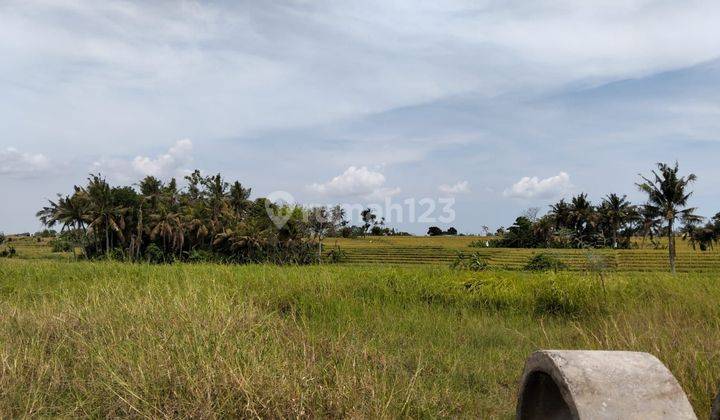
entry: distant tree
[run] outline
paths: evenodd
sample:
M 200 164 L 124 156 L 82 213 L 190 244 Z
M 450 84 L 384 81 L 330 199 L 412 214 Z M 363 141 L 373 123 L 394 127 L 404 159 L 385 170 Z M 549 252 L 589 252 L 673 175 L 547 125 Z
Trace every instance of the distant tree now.
M 445 233 L 448 235 L 457 235 L 458 233 L 457 229 L 453 227 L 450 227 Z
M 551 209 L 549 213 L 553 219 L 555 226 L 556 230 L 567 228 L 571 227 L 571 208 L 569 204 L 564 200 L 566 199 L 561 199 L 558 203 L 551 205 Z
M 4 243 L 6 239 L 6 236 L 3 231 L 2 233 L 0 230 L 0 245 Z
M 427 235 L 432 236 L 438 236 L 443 234 L 443 230 L 440 228 L 436 226 L 432 226 L 428 229 L 427 234 Z
M 363 235 L 366 235 L 370 228 L 375 225 L 377 217 L 373 212 L 371 208 L 366 208 L 361 212 L 361 216 L 363 223 Z
M 690 221 L 699 219 L 694 213 L 697 208 L 687 207 L 688 201 L 692 194 L 688 187 L 697 179 L 696 174 L 690 174 L 684 177 L 678 175 L 679 169 L 677 161 L 673 167 L 663 163 L 657 163 L 658 171 L 653 171 L 650 178 L 642 176 L 643 182 L 637 184 L 638 188 L 648 195 L 648 201 L 645 207 L 648 213 L 665 224 L 668 241 L 670 271 L 675 274 L 676 268 L 676 250 L 674 224 L 679 220 Z
M 309 210 L 308 219 L 308 226 L 318 242 L 318 258 L 321 258 L 322 254 L 322 241 L 333 226 L 333 222 L 331 216 L 326 207 L 316 207 Z
M 490 228 L 488 226 L 484 225 L 480 228 L 483 230 L 485 236 L 489 236 L 490 234 Z
M 539 207 L 530 207 L 528 208 L 522 212 L 521 217 L 524 217 L 533 222 L 537 220 L 540 209 Z
M 329 235 L 334 236 L 339 236 L 342 229 L 347 226 L 349 222 L 346 219 L 346 211 L 341 205 L 337 205 L 332 207 L 330 211 L 330 216 L 332 223 L 331 232 L 330 230 Z
M 616 194 L 609 194 L 603 201 L 598 209 L 600 217 L 608 228 L 609 228 L 612 242 L 611 247 L 618 248 L 618 237 L 621 227 L 638 219 L 638 213 L 636 208 L 627 200 L 625 194 L 621 197 Z

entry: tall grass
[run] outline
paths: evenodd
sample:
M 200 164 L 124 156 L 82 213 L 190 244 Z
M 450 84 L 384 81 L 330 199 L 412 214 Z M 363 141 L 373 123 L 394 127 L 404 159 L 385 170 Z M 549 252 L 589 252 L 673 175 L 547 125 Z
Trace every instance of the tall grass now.
M 35 416 L 242 417 L 512 417 L 519 378 L 526 355 L 538 348 L 623 349 L 649 351 L 666 363 L 682 384 L 700 417 L 706 414 L 720 375 L 720 292 L 716 275 L 611 274 L 606 277 L 606 297 L 597 279 L 579 273 L 457 272 L 442 268 L 398 268 L 330 266 L 300 267 L 195 265 L 152 266 L 129 264 L 8 260 L 0 261 L 0 417 Z

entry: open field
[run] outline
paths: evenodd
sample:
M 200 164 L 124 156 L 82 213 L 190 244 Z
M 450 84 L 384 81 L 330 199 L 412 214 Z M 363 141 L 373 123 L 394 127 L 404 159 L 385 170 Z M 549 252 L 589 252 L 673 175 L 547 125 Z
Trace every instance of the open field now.
M 326 251 L 337 247 L 345 253 L 341 261 L 345 264 L 424 265 L 449 265 L 459 253 L 477 253 L 488 262 L 490 267 L 495 269 L 514 270 L 522 269 L 529 259 L 538 252 L 550 253 L 568 265 L 569 270 L 586 270 L 590 259 L 602 259 L 607 269 L 613 271 L 644 271 L 651 272 L 668 270 L 668 262 L 667 249 L 654 249 L 647 247 L 639 249 L 620 250 L 600 249 L 596 250 L 554 249 L 475 248 L 468 245 L 475 240 L 483 242 L 491 238 L 465 236 L 413 237 L 371 237 L 351 239 L 339 238 L 327 238 L 324 244 Z M 681 272 L 720 272 L 720 249 L 705 251 L 693 250 L 686 241 L 678 240 L 677 270 Z M 48 238 L 38 241 L 34 238 L 15 238 L 10 244 L 15 247 L 20 258 L 37 259 L 72 260 L 72 253 L 52 253 Z
M 470 242 L 478 240 L 484 242 L 487 238 L 469 237 L 368 237 L 353 239 L 339 239 L 331 238 L 326 241 L 326 248 L 337 247 L 345 252 L 343 262 L 353 264 L 393 264 L 397 265 L 420 264 L 439 264 L 448 265 L 454 260 L 459 252 L 468 253 L 477 253 L 486 260 L 491 268 L 506 269 L 521 269 L 533 255 L 543 252 L 552 254 L 567 264 L 571 270 L 586 270 L 590 259 L 601 258 L 609 270 L 624 271 L 661 271 L 668 270 L 668 249 L 652 249 L 648 248 L 624 250 L 528 249 L 494 248 L 469 248 Z M 713 250 L 703 252 L 693 249 L 684 241 L 678 240 L 677 271 L 694 272 L 720 271 L 720 252 Z
M 255 417 L 453 417 L 512 418 L 523 360 L 536 348 L 628 349 L 651 352 L 665 362 L 682 384 L 700 418 L 705 417 L 720 377 L 720 291 L 717 274 L 614 273 L 607 276 L 607 296 L 596 278 L 580 272 L 530 273 L 514 271 L 458 272 L 439 266 L 410 267 L 329 265 L 304 267 L 197 265 L 181 264 L 158 266 L 105 262 L 67 262 L 2 258 L 0 268 L 0 417 L 40 416 Z

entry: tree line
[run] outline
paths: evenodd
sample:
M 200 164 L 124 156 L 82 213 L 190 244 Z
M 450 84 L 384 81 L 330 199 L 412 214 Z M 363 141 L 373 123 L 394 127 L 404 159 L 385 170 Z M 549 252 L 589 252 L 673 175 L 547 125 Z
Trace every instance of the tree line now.
M 623 195 L 609 194 L 597 205 L 593 204 L 583 192 L 567 201 L 563 199 L 550 206 L 550 212 L 538 218 L 536 208 L 517 218 L 514 224 L 507 229 L 499 229 L 497 239 L 489 241 L 488 245 L 499 247 L 536 248 L 544 247 L 559 248 L 631 248 L 633 237 L 642 237 L 643 241 L 648 239 L 657 247 L 661 246 L 658 238 L 666 237 L 671 270 L 675 271 L 676 236 L 680 236 L 702 250 L 711 249 L 720 239 L 720 212 L 707 221 L 696 214 L 696 208 L 687 206 L 692 193 L 690 186 L 698 178 L 693 174 L 680 176 L 678 164 L 672 165 L 658 162 L 657 167 L 648 177 L 642 176 L 642 182 L 636 184 L 639 190 L 647 195 L 647 200 L 644 204 L 634 205 Z
M 167 262 L 179 260 L 201 261 L 214 260 L 243 263 L 250 262 L 294 263 L 301 264 L 317 262 L 320 257 L 317 246 L 326 234 L 346 226 L 344 211 L 338 207 L 331 210 L 323 208 L 308 209 L 274 203 L 264 198 L 250 200 L 251 190 L 237 181 L 228 184 L 220 174 L 205 177 L 197 170 L 185 177 L 187 185 L 181 189 L 174 178 L 166 183 L 153 176 L 147 176 L 134 186 L 112 186 L 100 175 L 90 175 L 85 186 L 75 186 L 72 195 L 59 195 L 36 214 L 46 227 L 61 227 L 58 240 L 67 241 L 73 251 L 78 247 L 82 250 L 80 256 L 87 258 L 109 257 L 131 261 Z M 271 217 L 272 213 L 285 221 L 277 227 Z

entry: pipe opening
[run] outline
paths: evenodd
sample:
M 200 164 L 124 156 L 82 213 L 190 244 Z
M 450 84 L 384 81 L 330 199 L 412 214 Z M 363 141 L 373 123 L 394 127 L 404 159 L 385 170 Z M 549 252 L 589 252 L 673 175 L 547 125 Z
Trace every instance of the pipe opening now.
M 572 418 L 571 411 L 564 399 L 557 385 L 550 375 L 539 371 L 535 371 L 530 374 L 522 391 L 521 399 L 521 406 L 517 417 L 521 420 L 542 420 L 546 419 L 571 420 Z

